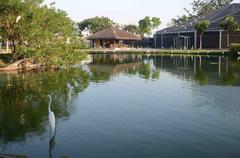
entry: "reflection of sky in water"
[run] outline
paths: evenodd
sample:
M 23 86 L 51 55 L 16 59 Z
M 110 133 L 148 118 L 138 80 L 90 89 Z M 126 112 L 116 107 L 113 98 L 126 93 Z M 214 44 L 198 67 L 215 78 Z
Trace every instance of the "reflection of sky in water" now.
M 196 57 L 154 56 L 149 57 L 128 55 L 95 55 L 90 65 L 83 68 L 92 71 L 86 73 L 79 69 L 66 70 L 40 74 L 0 75 L 1 80 L 0 101 L 0 119 L 1 123 L 0 134 L 1 153 L 7 154 L 24 155 L 31 157 L 48 157 L 51 148 L 52 157 L 150 157 L 203 157 L 220 157 L 227 153 L 229 157 L 235 157 L 239 154 L 240 129 L 239 104 L 240 100 L 239 93 L 239 63 L 226 58 L 213 57 L 211 58 L 195 56 Z M 49 141 L 48 124 L 48 100 L 46 95 L 53 95 L 52 111 L 55 113 L 57 122 L 56 126 L 57 130 L 55 140 Z

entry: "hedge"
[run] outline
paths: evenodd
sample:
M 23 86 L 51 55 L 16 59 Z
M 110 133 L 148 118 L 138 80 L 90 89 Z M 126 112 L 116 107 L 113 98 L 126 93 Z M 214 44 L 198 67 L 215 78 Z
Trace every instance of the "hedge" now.
M 239 54 L 240 56 L 240 43 L 233 43 L 230 45 L 230 49 L 231 53 L 236 54 L 234 55 L 238 55 Z

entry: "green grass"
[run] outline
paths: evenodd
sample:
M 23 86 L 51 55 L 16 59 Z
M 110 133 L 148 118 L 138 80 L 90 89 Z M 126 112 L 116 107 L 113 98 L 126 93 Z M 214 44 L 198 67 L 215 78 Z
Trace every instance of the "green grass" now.
M 227 49 L 223 50 L 205 50 L 207 49 L 199 50 L 185 50 L 167 49 L 123 49 L 119 50 L 105 49 L 88 49 L 87 52 L 92 53 L 121 53 L 138 54 L 188 54 L 205 55 L 226 55 L 230 53 L 231 52 Z

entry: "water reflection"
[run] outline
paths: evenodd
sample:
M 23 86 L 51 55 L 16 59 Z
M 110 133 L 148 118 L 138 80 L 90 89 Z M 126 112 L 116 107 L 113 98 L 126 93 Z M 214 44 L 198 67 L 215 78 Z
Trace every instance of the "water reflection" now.
M 85 72 L 80 69 L 69 69 L 55 72 L 38 73 L 10 75 L 8 74 L 0 75 L 0 122 L 1 126 L 0 131 L 0 137 L 1 135 L 0 144 L 2 145 L 17 141 L 25 141 L 29 134 L 34 135 L 43 135 L 47 129 L 48 107 L 47 108 L 48 102 L 46 98 L 47 94 L 54 94 L 54 101 L 51 107 L 55 114 L 57 120 L 61 118 L 68 118 L 75 108 L 68 104 L 69 96 L 69 92 L 68 85 L 71 85 L 73 97 L 77 95 L 89 86 L 89 76 Z
M 50 139 L 54 138 L 56 133 L 56 125 L 55 127 L 56 124 L 55 119 L 55 115 L 53 111 L 51 109 L 52 99 L 51 95 L 48 95 L 49 100 L 48 109 L 49 117 L 48 115 L 49 121 L 49 127 Z
M 113 55 L 105 54 L 93 55 L 93 61 L 92 63 L 81 68 L 76 68 L 51 72 L 39 73 L 17 74 L 0 74 L 0 121 L 1 125 L 0 132 L 0 143 L 5 144 L 19 140 L 24 141 L 29 133 L 41 135 L 46 131 L 46 123 L 48 112 L 46 107 L 47 103 L 46 99 L 46 95 L 50 94 L 54 94 L 54 101 L 52 104 L 52 109 L 55 113 L 57 120 L 61 118 L 68 118 L 75 109 L 71 105 L 71 100 L 87 88 L 90 82 L 108 82 L 115 76 L 119 74 L 127 74 L 133 76 L 138 76 L 147 80 L 157 80 L 161 77 L 159 72 L 166 72 L 180 79 L 195 82 L 199 84 L 207 84 L 226 85 L 239 86 L 240 84 L 239 75 L 240 65 L 239 61 L 231 60 L 227 57 L 199 56 L 167 56 L 159 55 L 153 56 L 129 55 L 117 54 Z
M 54 157 L 52 155 L 52 151 L 54 150 L 56 143 L 55 136 L 51 137 L 53 138 L 50 137 L 49 144 L 49 158 L 50 158 Z
M 231 58 L 220 56 L 175 56 L 171 55 L 167 56 L 161 55 L 144 56 L 140 55 L 110 54 L 93 55 L 93 61 L 89 65 L 84 64 L 79 67 L 51 72 L 20 74 L 1 74 L 0 77 L 0 144 L 2 149 L 6 148 L 9 144 L 19 142 L 26 142 L 27 138 L 36 136 L 45 138 L 49 123 L 50 127 L 50 136 L 48 142 L 49 157 L 52 157 L 52 153 L 56 147 L 56 139 L 59 141 L 62 139 L 56 137 L 55 122 L 50 118 L 56 117 L 56 122 L 69 119 L 71 115 L 76 111 L 73 105 L 74 100 L 92 83 L 102 83 L 109 82 L 120 75 L 131 78 L 134 77 L 140 78 L 144 81 L 150 81 L 160 84 L 159 82 L 165 74 L 169 75 L 175 79 L 186 81 L 192 84 L 199 86 L 203 93 L 192 90 L 197 93 L 192 97 L 198 103 L 191 105 L 196 106 L 202 106 L 214 99 L 214 104 L 209 104 L 209 106 L 218 108 L 222 111 L 235 111 L 239 112 L 238 104 L 238 100 L 228 107 L 226 102 L 229 100 L 234 100 L 234 98 L 229 96 L 229 99 L 216 99 L 220 96 L 224 96 L 222 89 L 217 92 L 210 93 L 212 89 L 204 89 L 202 85 L 217 85 L 223 88 L 227 85 L 236 86 L 240 86 L 240 65 L 239 61 L 230 59 Z M 153 97 L 157 94 L 149 92 L 149 98 Z M 49 103 L 46 97 L 50 93 L 53 99 L 49 98 Z M 154 99 L 161 97 L 162 100 L 168 100 L 163 96 L 158 96 Z M 150 87 L 153 89 L 156 87 Z
M 142 78 L 149 80 L 149 79 L 158 80 L 160 76 L 160 72 L 162 71 L 170 73 L 173 75 L 178 77 L 179 79 L 188 80 L 202 84 L 207 84 L 228 85 L 239 86 L 239 77 L 240 63 L 239 61 L 222 56 L 197 56 L 184 55 L 180 56 L 168 55 L 170 56 L 162 55 L 156 55 L 148 56 L 134 55 L 116 54 L 112 55 L 108 54 L 93 55 L 93 61 L 90 65 L 91 72 L 94 74 L 92 80 L 97 81 L 101 80 L 108 81 L 117 74 L 124 73 L 132 75 L 137 75 Z

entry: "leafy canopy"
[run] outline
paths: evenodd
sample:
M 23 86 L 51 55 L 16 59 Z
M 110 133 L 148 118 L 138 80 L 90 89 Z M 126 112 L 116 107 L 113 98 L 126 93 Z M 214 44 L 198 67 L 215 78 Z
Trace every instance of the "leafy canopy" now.
M 196 30 L 199 34 L 203 34 L 208 28 L 210 24 L 211 23 L 207 20 L 202 20 L 204 21 L 201 21 L 194 26 Z
M 220 25 L 223 29 L 231 33 L 236 31 L 240 28 L 239 27 L 237 20 L 236 21 L 235 17 L 229 16 L 225 18 L 225 19 Z
M 140 31 L 139 27 L 136 25 L 131 24 L 123 26 L 123 30 L 133 33 L 140 35 L 141 34 Z
M 71 63 L 76 60 L 70 60 L 70 58 L 75 59 L 80 55 L 74 57 L 74 49 L 80 44 L 77 35 L 74 22 L 70 19 L 65 11 L 60 10 L 53 7 L 49 7 L 42 4 L 43 0 L 12 0 L 10 1 L 0 0 L 0 25 L 1 35 L 5 41 L 9 40 L 16 44 L 14 44 L 13 55 L 17 58 L 21 57 L 22 58 L 30 57 L 38 60 L 52 63 L 57 64 L 67 64 Z M 68 44 L 67 41 L 71 41 L 71 44 Z
M 92 18 L 86 19 L 78 23 L 78 25 L 80 32 L 85 31 L 89 31 L 91 33 L 95 33 L 103 30 L 104 29 L 117 25 L 112 20 L 107 17 L 96 17 Z
M 160 25 L 161 23 L 160 18 L 156 17 L 152 17 L 152 18 L 148 16 L 144 17 L 146 18 L 140 20 L 139 23 L 139 28 L 142 35 L 143 37 L 146 34 L 150 36 L 152 34 L 152 30 L 157 29 Z
M 185 22 L 190 19 L 197 16 L 205 15 L 211 12 L 224 7 L 232 2 L 234 0 L 195 0 L 191 3 L 191 7 L 193 7 L 189 10 L 185 8 L 184 9 L 186 13 L 185 15 L 179 16 L 176 18 L 172 19 L 172 23 L 176 25 L 176 24 L 180 24 Z

